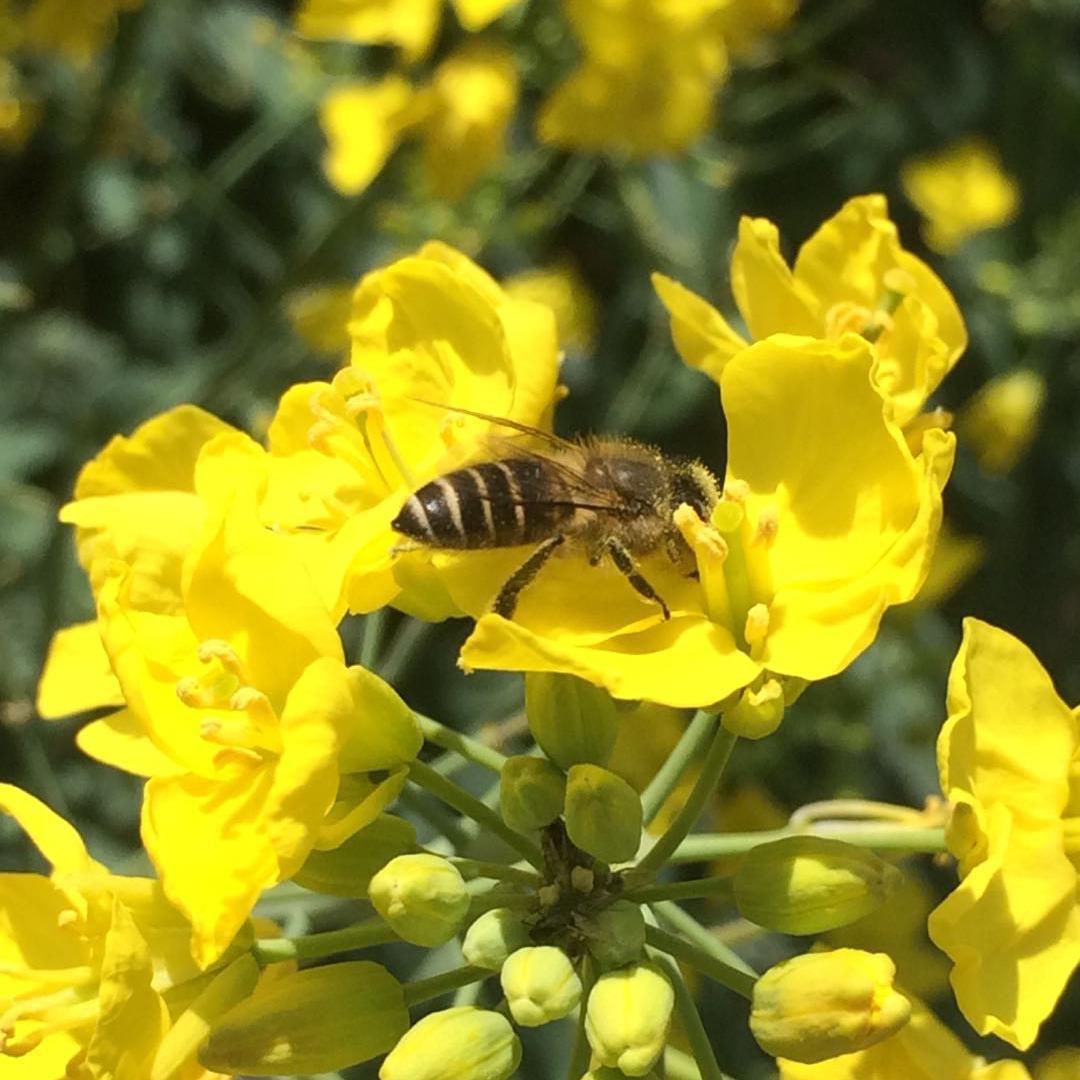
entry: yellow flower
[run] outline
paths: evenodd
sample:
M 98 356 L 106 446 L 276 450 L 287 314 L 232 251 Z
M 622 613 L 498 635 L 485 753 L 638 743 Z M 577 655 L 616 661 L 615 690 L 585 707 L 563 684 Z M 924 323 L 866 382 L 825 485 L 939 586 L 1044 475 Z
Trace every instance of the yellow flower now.
M 6 57 L 0 56 L 0 148 L 6 151 L 18 151 L 34 130 L 40 117 L 40 106 L 27 94 L 21 82 L 18 70 Z
M 437 198 L 456 203 L 503 157 L 506 132 L 518 100 L 518 78 L 513 56 L 507 49 L 481 42 L 470 42 L 441 63 L 427 86 L 416 88 L 397 74 L 378 83 L 348 84 L 331 91 L 324 99 L 319 113 L 328 144 L 323 166 L 330 183 L 344 195 L 358 195 L 368 187 L 407 134 L 414 133 L 421 139 L 423 164 L 428 183 Z
M 728 0 L 720 6 L 717 19 L 729 49 L 737 55 L 750 52 L 763 36 L 781 29 L 794 17 L 799 5 L 799 0 Z
M 1020 1062 L 999 1062 L 988 1066 L 983 1059 L 970 1053 L 957 1037 L 929 1010 L 919 1001 L 911 1000 L 912 1012 L 909 1022 L 892 1036 L 868 1048 L 813 1064 L 806 1064 L 784 1059 L 777 1060 L 781 1080 L 1030 1080 L 1030 1074 Z
M 413 490 L 425 482 L 473 459 L 492 456 L 491 437 L 506 436 L 506 428 L 443 408 L 469 409 L 542 427 L 555 391 L 558 356 L 552 312 L 538 304 L 509 298 L 485 272 L 455 250 L 434 242 L 413 255 L 364 277 L 355 290 L 351 326 L 352 362 L 331 381 L 302 384 L 285 393 L 269 432 L 271 452 L 281 470 L 294 463 L 295 490 L 324 487 L 334 495 L 311 505 L 320 512 L 305 519 L 299 500 L 291 501 L 288 520 L 279 515 L 281 528 L 299 542 L 336 545 L 352 554 L 346 585 L 351 609 L 368 612 L 390 601 L 425 617 L 442 618 L 459 610 L 432 573 L 426 554 L 391 556 L 397 538 L 389 524 Z
M 109 45 L 114 35 L 117 18 L 120 13 L 141 8 L 143 0 L 35 0 L 24 15 L 23 44 L 29 49 L 60 53 L 77 66 L 87 66 L 94 56 Z
M 961 1011 L 979 1034 L 994 1034 L 1023 1050 L 1031 1045 L 1080 960 L 1080 907 L 1077 896 L 1080 855 L 1080 736 L 1077 712 L 1062 703 L 1044 669 L 1027 647 L 1006 632 L 971 618 L 965 620 L 963 640 L 949 675 L 948 716 L 937 743 L 942 788 L 953 807 L 946 842 L 958 862 L 960 885 L 929 916 L 929 936 L 954 961 L 950 980 Z
M 958 417 L 957 428 L 959 435 L 972 449 L 981 467 L 988 472 L 1003 474 L 1009 472 L 1024 455 L 1037 433 L 1039 419 L 1046 394 L 1046 384 L 1043 377 L 1030 369 L 1019 368 L 996 377 L 984 384 L 964 407 Z
M 64 1080 L 71 1077 L 110 1077 L 116 1080 L 146 1080 L 158 1045 L 169 1028 L 168 990 L 198 975 L 188 953 L 190 926 L 165 899 L 156 883 L 149 879 L 114 876 L 89 856 L 75 829 L 26 792 L 5 783 L 0 786 L 0 810 L 15 817 L 53 868 L 51 875 L 8 873 L 0 875 L 0 1074 L 12 1080 Z M 210 1077 L 199 1069 L 186 1075 L 189 1080 Z
M 310 349 L 317 353 L 338 361 L 347 356 L 349 341 L 347 325 L 351 312 L 353 287 L 351 283 L 339 282 L 305 289 L 292 294 L 287 303 L 287 313 L 293 330 Z
M 220 469 L 211 470 L 204 456 L 200 471 L 207 481 L 231 485 L 186 558 L 180 611 L 165 614 L 139 607 L 131 597 L 131 571 L 117 561 L 97 596 L 102 639 L 127 704 L 127 710 L 88 726 L 79 737 L 84 750 L 106 763 L 149 777 L 144 794 L 142 836 L 168 897 L 193 921 L 195 956 L 203 966 L 217 959 L 264 889 L 294 874 L 316 843 L 330 837 L 332 847 L 374 819 L 402 786 L 406 763 L 422 741 L 410 713 L 389 688 L 361 668 L 346 669 L 334 623 L 309 579 L 282 540 L 262 527 L 255 515 L 266 459 L 239 434 L 218 443 Z M 339 773 L 364 774 L 372 770 L 390 770 L 379 782 L 354 776 L 345 801 L 336 803 Z
M 472 668 L 568 672 L 606 688 L 613 696 L 684 707 L 713 705 L 768 673 L 816 680 L 840 672 L 873 640 L 885 607 L 912 598 L 922 583 L 940 522 L 942 488 L 951 467 L 954 438 L 935 428 L 925 432 L 922 453 L 914 456 L 871 375 L 874 358 L 871 343 L 850 333 L 834 342 L 778 335 L 743 350 L 727 363 L 719 382 L 729 431 L 727 492 L 707 524 L 685 506 L 675 517 L 697 557 L 700 583 L 681 575 L 664 554 L 642 559 L 642 572 L 668 603 L 673 617 L 667 621 L 641 600 L 613 566 L 586 567 L 578 554 L 552 560 L 522 597 L 513 621 L 485 614 L 462 650 L 461 663 Z M 523 559 L 520 550 L 435 556 L 443 581 L 462 609 L 481 616 L 498 588 Z M 582 580 L 588 580 L 588 603 L 582 602 Z
M 852 330 L 873 340 L 876 354 L 874 377 L 890 399 L 897 423 L 907 426 L 964 351 L 968 340 L 963 320 L 948 289 L 926 264 L 901 247 L 895 225 L 889 220 L 886 201 L 880 194 L 852 198 L 802 246 L 791 269 L 781 257 L 777 227 L 765 219 L 742 218 L 731 268 L 732 290 L 751 340 L 760 340 L 772 334 L 801 334 L 835 340 Z M 671 315 L 674 341 L 684 361 L 718 380 L 727 361 L 748 343 L 710 304 L 672 280 L 656 274 L 653 283 Z
M 941 530 L 926 580 L 918 595 L 909 606 L 918 611 L 938 606 L 952 595 L 979 569 L 986 557 L 986 546 L 981 538 L 973 536 L 962 536 L 955 533 L 946 520 Z
M 566 14 L 584 50 L 583 64 L 555 90 L 541 110 L 538 125 L 540 140 L 571 149 L 617 151 L 639 157 L 684 150 L 704 132 L 711 124 L 714 92 L 727 74 L 727 56 L 716 21 L 716 2 L 697 0 L 677 5 L 655 0 L 566 0 Z
M 441 0 L 305 0 L 296 16 L 296 29 L 299 34 L 315 39 L 346 40 L 364 44 L 383 43 L 400 47 L 409 61 L 419 60 L 429 51 L 438 29 L 442 6 Z M 512 5 L 517 0 L 453 0 L 456 14 L 463 27 L 472 32 L 482 29 Z
M 595 338 L 598 315 L 596 301 L 582 277 L 572 265 L 566 263 L 515 274 L 501 282 L 507 294 L 516 299 L 532 300 L 545 305 L 554 312 L 560 345 L 582 354 L 591 352 Z
M 996 151 L 981 140 L 969 139 L 949 146 L 933 154 L 910 161 L 901 169 L 901 182 L 906 195 L 924 217 L 923 236 L 928 246 L 944 255 L 953 252 L 971 235 L 1006 224 L 1014 218 L 1019 201 L 1019 190 L 1015 181 L 1003 172 Z
M 435 71 L 427 95 L 428 110 L 424 121 L 422 157 L 428 182 L 436 197 L 451 202 L 458 202 L 480 178 L 504 157 L 506 133 L 518 99 L 518 78 L 513 54 L 507 49 L 486 42 L 471 42 L 447 58 Z

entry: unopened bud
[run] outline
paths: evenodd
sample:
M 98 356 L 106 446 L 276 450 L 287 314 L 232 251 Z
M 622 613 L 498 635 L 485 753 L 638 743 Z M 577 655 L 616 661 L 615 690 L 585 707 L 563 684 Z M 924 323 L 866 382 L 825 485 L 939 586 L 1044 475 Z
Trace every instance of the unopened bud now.
M 640 1077 L 646 1075 L 661 1055 L 666 1042 L 674 1001 L 673 987 L 661 970 L 653 963 L 640 963 L 605 974 L 598 979 L 589 995 L 586 1014 L 586 1036 L 600 1065 L 617 1068 L 628 1076 Z
M 447 860 L 435 855 L 419 853 L 395 857 L 373 877 L 368 888 L 368 895 L 376 910 L 402 939 L 416 945 L 432 947 L 445 943 L 456 933 L 468 910 L 469 896 L 459 871 Z
M 535 1027 L 563 1018 L 576 1008 L 581 998 L 582 984 L 569 959 L 562 950 L 552 946 L 533 946 L 517 950 L 507 960 L 501 970 L 500 981 L 511 1013 L 515 1021 L 522 1026 Z
M 423 1018 L 404 1035 L 386 1058 L 379 1072 L 379 1080 L 508 1080 L 521 1061 L 521 1046 L 508 1020 L 499 1013 L 468 1006 L 462 1006 L 433 1013 Z
M 633 858 L 640 844 L 643 819 L 642 804 L 637 792 L 622 778 L 604 768 L 594 765 L 573 765 L 568 774 L 565 810 L 566 828 L 571 841 L 585 852 L 607 863 L 625 862 Z
M 541 829 L 555 820 L 562 811 L 565 798 L 566 780 L 560 769 L 547 759 L 526 755 L 510 757 L 504 765 L 500 777 L 500 810 L 504 821 L 513 829 L 524 832 Z
M 581 922 L 578 926 L 585 937 L 588 950 L 603 968 L 615 968 L 640 959 L 645 942 L 645 922 L 640 906 L 627 900 L 619 900 L 595 915 Z
M 527 673 L 526 678 L 526 711 L 531 732 L 544 753 L 562 769 L 567 770 L 573 765 L 585 763 L 604 765 L 610 758 L 618 733 L 618 720 L 614 702 L 606 691 L 571 675 L 544 673 Z
M 759 1045 L 769 1054 L 809 1064 L 865 1049 L 897 1032 L 907 1021 L 911 1012 L 910 1001 L 892 987 L 896 967 L 887 955 L 846 949 L 800 955 L 773 967 L 758 979 L 753 992 L 750 1027 Z
M 492 970 L 499 970 L 511 954 L 530 944 L 529 932 L 520 915 L 509 908 L 494 908 L 479 916 L 469 927 L 462 945 L 462 954 L 469 965 Z
M 903 879 L 900 870 L 871 852 L 835 839 L 810 836 L 794 836 L 754 847 L 744 858 L 734 879 L 734 896 L 741 915 L 753 923 L 778 932 L 792 934 L 815 934 L 842 927 L 867 915 L 881 905 Z
M 774 732 L 779 726 L 784 716 L 785 704 L 782 685 L 775 679 L 770 678 L 765 681 L 759 689 L 745 688 L 734 706 L 725 710 L 722 715 L 723 727 L 732 734 L 749 739 L 760 739 Z
M 584 1073 L 579 1080 L 625 1080 L 626 1074 L 621 1069 L 604 1066 L 599 1066 Z M 650 1070 L 644 1075 L 643 1080 L 657 1080 L 658 1075 L 654 1070 Z

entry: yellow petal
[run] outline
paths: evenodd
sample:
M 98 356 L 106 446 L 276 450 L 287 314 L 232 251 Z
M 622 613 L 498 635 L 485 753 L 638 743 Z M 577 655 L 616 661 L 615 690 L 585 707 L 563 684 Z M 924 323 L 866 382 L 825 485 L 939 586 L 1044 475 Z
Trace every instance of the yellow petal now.
M 279 881 L 278 862 L 267 832 L 263 813 L 272 780 L 270 769 L 240 758 L 223 767 L 217 780 L 190 775 L 149 779 L 143 795 L 142 840 L 159 873 L 167 898 L 189 918 L 193 926 L 192 951 L 196 962 L 204 968 L 219 958 L 240 928 L 263 890 Z
M 61 932 L 64 912 L 70 913 L 71 905 L 64 893 L 48 877 L 27 873 L 2 873 L 0 877 L 0 965 L 0 999 L 7 1001 L 23 996 L 35 985 L 21 973 L 30 968 L 45 971 L 73 970 L 89 966 L 93 957 L 94 942 L 88 936 Z
M 385 43 L 400 46 L 409 61 L 419 60 L 428 51 L 438 28 L 442 0 L 305 0 L 296 17 L 296 28 L 299 35 L 322 40 L 341 40 L 362 43 Z
M 13 816 L 57 874 L 85 874 L 101 867 L 88 855 L 85 845 L 75 828 L 34 796 L 13 785 L 2 783 L 0 787 L 0 810 Z
M 744 653 L 738 650 L 727 630 L 700 617 L 676 617 L 635 633 L 625 633 L 591 645 L 576 645 L 562 641 L 558 636 L 546 637 L 496 615 L 484 615 L 462 648 L 460 662 L 463 667 L 502 670 L 564 672 L 606 688 L 614 697 L 632 700 L 642 699 L 679 707 L 704 707 L 718 702 L 754 679 L 761 669 Z
M 321 824 L 315 846 L 316 850 L 327 851 L 336 848 L 377 819 L 382 812 L 388 808 L 403 788 L 408 775 L 408 767 L 402 766 L 391 770 L 385 778 L 376 782 L 368 778 L 366 774 L 343 775 L 339 786 L 338 799 Z
M 379 173 L 398 145 L 403 135 L 415 121 L 414 92 L 407 80 L 393 75 L 377 84 L 349 84 L 331 90 L 322 101 L 319 119 L 329 145 L 322 166 L 332 186 L 344 195 L 355 196 L 363 192 Z
M 1061 817 L 1069 798 L 1070 764 L 1080 743 L 1076 718 L 1056 693 L 1047 672 L 1027 646 L 1008 633 L 978 619 L 964 619 L 964 636 L 950 672 L 948 695 L 949 716 L 938 738 L 938 760 L 943 792 L 950 798 L 956 789 L 970 794 L 985 806 L 1000 804 L 1028 819 L 1055 820 Z
M 724 366 L 733 354 L 748 343 L 731 328 L 725 319 L 711 304 L 676 281 L 659 273 L 654 273 L 651 279 L 659 297 L 671 316 L 672 335 L 677 349 L 685 363 L 702 371 L 718 382 Z
M 163 752 L 147 733 L 138 719 L 128 710 L 124 709 L 92 722 L 82 727 L 75 738 L 79 748 L 94 760 L 132 774 L 144 777 L 177 775 L 183 771 L 183 766 Z
M 794 276 L 781 255 L 777 227 L 767 220 L 744 217 L 740 220 L 738 241 L 731 262 L 731 280 L 734 297 L 752 337 L 759 340 L 772 333 L 816 335 L 821 334 L 821 322 L 814 299 Z
M 956 889 L 931 914 L 928 925 L 931 938 L 955 963 L 950 979 L 961 1012 L 980 1034 L 995 1034 L 1017 1048 L 1026 1049 L 1035 1041 L 1040 1024 L 1050 1015 L 1080 960 L 1080 910 L 1077 906 L 1077 871 L 1063 850 L 1064 840 L 1062 822 L 1025 822 L 1000 803 L 990 808 L 986 821 L 986 857 L 967 874 Z
M 505 12 L 519 0 L 454 0 L 454 5 L 459 20 L 464 28 L 472 33 L 482 29 Z
M 349 699 L 348 722 L 340 758 L 340 771 L 346 773 L 394 768 L 415 758 L 423 743 L 423 737 L 414 714 L 389 684 L 362 667 L 354 666 L 347 669 L 346 676 Z
M 144 1080 L 148 1076 L 155 1052 L 168 1027 L 168 1011 L 162 998 L 152 987 L 154 968 L 147 944 L 124 905 L 115 900 L 111 925 L 105 939 L 98 996 L 101 1010 L 97 1024 L 86 1050 L 86 1066 L 90 1076 L 104 1080 Z
M 37 711 L 45 719 L 54 719 L 104 706 L 121 706 L 124 702 L 120 686 L 112 670 L 102 642 L 97 620 L 74 625 L 57 631 L 51 641 L 37 693 Z

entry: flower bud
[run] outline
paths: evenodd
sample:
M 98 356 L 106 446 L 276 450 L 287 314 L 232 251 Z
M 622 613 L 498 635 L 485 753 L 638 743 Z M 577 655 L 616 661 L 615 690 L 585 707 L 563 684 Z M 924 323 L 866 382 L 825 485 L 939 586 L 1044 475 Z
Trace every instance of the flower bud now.
M 575 764 L 589 763 L 603 766 L 610 759 L 618 733 L 618 721 L 615 704 L 607 692 L 572 675 L 530 672 L 526 676 L 526 712 L 533 737 L 548 757 L 565 771 Z
M 674 1001 L 674 992 L 668 979 L 658 967 L 651 963 L 641 963 L 601 975 L 589 995 L 586 1013 L 586 1036 L 600 1065 L 618 1068 L 627 1076 L 641 1077 L 647 1074 L 662 1053 L 667 1037 Z
M 734 896 L 741 915 L 753 923 L 778 932 L 792 934 L 815 934 L 842 927 L 867 915 L 881 905 L 902 881 L 901 871 L 873 853 L 838 840 L 811 836 L 795 836 L 754 847 L 744 858 L 734 879 Z
M 424 1017 L 403 1036 L 386 1058 L 379 1072 L 379 1080 L 508 1080 L 521 1061 L 521 1046 L 508 1020 L 498 1013 L 469 1006 L 462 1006 L 436 1012 Z
M 518 755 L 508 759 L 502 769 L 500 781 L 500 808 L 503 819 L 511 828 L 523 832 L 541 829 L 556 819 L 562 811 L 565 798 L 566 781 L 562 772 L 548 759 L 526 755 Z
M 499 971 L 510 954 L 530 944 L 529 932 L 519 914 L 508 908 L 494 908 L 479 916 L 469 927 L 462 945 L 462 954 L 469 965 Z
M 567 832 L 572 842 L 587 853 L 607 863 L 625 862 L 633 858 L 640 844 L 643 818 L 641 801 L 636 791 L 620 777 L 604 768 L 590 764 L 574 765 L 568 775 L 565 811 Z
M 827 952 L 803 954 L 773 967 L 758 979 L 753 992 L 750 1026 L 755 1039 L 768 1054 L 810 1064 L 862 1050 L 896 1033 L 907 1021 L 911 1012 L 910 1001 L 892 987 L 896 967 L 888 956 L 845 948 Z
M 579 927 L 585 937 L 588 950 L 603 968 L 615 968 L 640 959 L 645 942 L 645 922 L 640 906 L 627 900 L 619 900 L 595 915 L 581 921 Z
M 605 1066 L 598 1066 L 587 1071 L 579 1080 L 625 1080 L 626 1074 L 619 1069 Z M 657 1080 L 657 1073 L 653 1070 L 651 1070 L 644 1075 L 643 1080 Z
M 367 893 L 376 910 L 402 939 L 416 945 L 431 947 L 443 944 L 455 935 L 469 908 L 469 897 L 462 876 L 451 863 L 439 856 L 421 853 L 402 855 L 393 859 L 372 878 Z
M 552 946 L 532 946 L 519 949 L 510 956 L 502 967 L 500 981 L 511 1013 L 515 1021 L 522 1026 L 535 1027 L 563 1018 L 576 1008 L 581 998 L 582 984 L 569 959 L 562 950 Z
M 722 717 L 723 727 L 732 734 L 749 739 L 760 739 L 774 732 L 779 726 L 783 718 L 785 709 L 785 698 L 783 689 L 779 681 L 769 678 L 756 690 L 748 688 L 743 691 L 734 705 L 723 712 Z
M 269 981 L 211 1025 L 209 1038 L 197 1056 L 204 1067 L 218 1073 L 254 1075 L 303 1074 L 332 1072 L 385 1053 L 408 1027 L 409 1019 L 401 984 L 380 965 L 365 961 L 347 961 L 286 974 Z

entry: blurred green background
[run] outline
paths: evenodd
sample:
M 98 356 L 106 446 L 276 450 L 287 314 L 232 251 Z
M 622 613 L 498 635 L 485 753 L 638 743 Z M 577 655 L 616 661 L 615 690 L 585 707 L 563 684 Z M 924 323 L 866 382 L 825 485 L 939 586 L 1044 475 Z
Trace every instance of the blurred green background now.
M 95 854 L 117 869 L 145 869 L 137 838 L 138 784 L 82 757 L 72 739 L 83 718 L 46 724 L 34 716 L 34 690 L 51 633 L 93 611 L 69 530 L 55 519 L 81 465 L 112 436 L 179 402 L 195 402 L 258 434 L 288 384 L 329 375 L 339 357 L 317 355 L 291 327 L 288 306 L 307 286 L 348 281 L 433 237 L 458 245 L 500 278 L 554 262 L 574 265 L 597 307 L 595 341 L 569 349 L 562 375 L 570 393 L 556 415 L 560 432 L 621 431 L 700 458 L 722 473 L 725 430 L 714 384 L 679 361 L 648 273 L 662 269 L 731 313 L 727 263 L 740 214 L 764 215 L 779 225 L 788 255 L 850 195 L 884 191 L 906 246 L 926 258 L 950 285 L 967 320 L 972 344 L 934 401 L 956 412 L 991 378 L 1024 366 L 1043 377 L 1047 392 L 1032 444 L 1008 473 L 988 472 L 963 439 L 945 503 L 953 532 L 979 540 L 980 561 L 966 575 L 950 574 L 935 598 L 892 613 L 874 647 L 842 677 L 810 688 L 778 735 L 735 757 L 732 779 L 785 812 L 826 796 L 864 796 L 918 805 L 937 789 L 932 745 L 944 714 L 944 682 L 964 614 L 976 615 L 1016 633 L 1036 651 L 1068 702 L 1080 701 L 1080 6 L 1072 0 L 805 0 L 793 21 L 738 64 L 721 92 L 715 128 L 683 157 L 636 161 L 543 148 L 532 133 L 537 103 L 576 55 L 562 12 L 552 0 L 513 9 L 487 33 L 510 44 L 526 74 L 504 161 L 454 207 L 429 198 L 408 151 L 397 154 L 361 197 L 339 196 L 323 176 L 319 100 L 336 79 L 390 70 L 390 48 L 295 40 L 290 3 L 150 0 L 119 18 L 115 39 L 82 68 L 57 53 L 10 50 L 4 60 L 8 94 L 24 99 L 28 129 L 0 145 L 0 319 L 0 771 L 76 822 Z M 418 710 L 515 745 L 522 688 L 516 676 L 461 676 L 454 665 L 465 624 L 427 627 L 390 612 L 366 628 L 376 666 Z M 921 245 L 919 216 L 899 188 L 902 163 L 968 135 L 982 135 L 1020 186 L 1019 213 L 1010 225 L 974 237 L 945 259 Z M 708 989 L 705 1020 L 723 1036 L 721 1065 L 738 1077 L 771 1075 L 728 997 Z M 341 903 L 284 890 L 265 905 L 291 932 L 350 918 Z M 1028 1061 L 1080 1031 L 1076 981 Z M 969 1045 L 998 1058 L 1005 1044 L 977 1041 L 951 1008 L 938 973 L 924 991 Z M 3 868 L 41 868 L 27 843 L 0 824 Z M 564 1049 L 550 1042 L 547 1053 L 527 1052 L 522 1077 L 559 1076 Z M 430 65 L 465 36 L 447 14 Z M 935 896 L 949 888 L 951 870 L 927 879 Z M 749 958 L 768 963 L 773 945 L 754 943 Z M 353 618 L 343 630 L 355 647 L 365 628 Z

